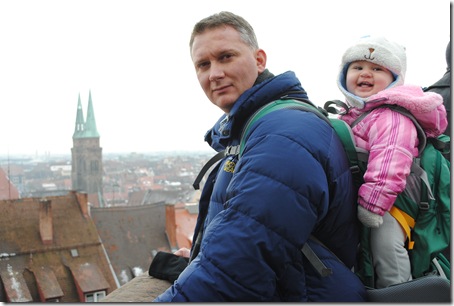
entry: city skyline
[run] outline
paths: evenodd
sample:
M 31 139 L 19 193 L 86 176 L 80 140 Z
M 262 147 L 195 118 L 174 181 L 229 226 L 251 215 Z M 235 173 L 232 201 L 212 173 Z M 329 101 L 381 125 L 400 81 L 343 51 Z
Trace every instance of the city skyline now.
M 0 2 L 0 27 L 7 30 L 0 34 L 5 46 L 0 55 L 0 80 L 2 84 L 0 95 L 3 116 L 0 125 L 3 135 L 0 156 L 59 154 L 71 154 L 79 95 L 85 113 L 90 91 L 103 154 L 116 153 L 170 151 L 212 151 L 202 138 L 222 114 L 205 96 L 198 83 L 190 57 L 188 42 L 193 25 L 202 18 L 222 10 L 229 10 L 246 18 L 255 29 L 259 43 L 268 55 L 268 67 L 272 73 L 277 74 L 290 70 L 294 70 L 313 102 L 320 106 L 329 99 L 342 99 L 336 80 L 340 59 L 345 48 L 359 37 L 370 34 L 380 34 L 400 42 L 407 47 L 408 65 L 406 83 L 428 86 L 440 79 L 446 69 L 445 49 L 450 37 L 450 2 L 446 0 L 430 3 L 419 1 L 385 1 L 368 9 L 362 1 L 325 2 L 284 0 L 277 6 L 271 6 L 257 0 L 220 2 L 175 0 L 166 2 L 138 1 L 19 1 L 8 0 Z

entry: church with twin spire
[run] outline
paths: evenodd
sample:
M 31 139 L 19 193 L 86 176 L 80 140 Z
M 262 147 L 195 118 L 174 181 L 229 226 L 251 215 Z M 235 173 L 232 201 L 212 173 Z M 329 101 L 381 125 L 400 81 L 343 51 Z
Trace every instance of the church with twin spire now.
M 89 93 L 87 113 L 86 119 L 84 116 L 80 96 L 79 94 L 76 117 L 75 128 L 73 135 L 73 147 L 71 148 L 72 164 L 71 177 L 73 190 L 86 193 L 91 197 L 95 196 L 98 200 L 103 198 L 103 176 L 102 149 L 100 146 L 100 136 L 97 129 L 92 100 L 91 91 Z

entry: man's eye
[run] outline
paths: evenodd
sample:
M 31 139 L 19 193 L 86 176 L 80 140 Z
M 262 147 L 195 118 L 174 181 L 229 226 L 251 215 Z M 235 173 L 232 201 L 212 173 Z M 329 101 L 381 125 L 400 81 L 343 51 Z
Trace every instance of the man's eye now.
M 209 64 L 209 62 L 202 62 L 200 63 L 196 66 L 200 69 L 206 68 Z
M 225 54 L 221 56 L 221 60 L 226 60 L 232 57 L 232 55 L 230 54 Z

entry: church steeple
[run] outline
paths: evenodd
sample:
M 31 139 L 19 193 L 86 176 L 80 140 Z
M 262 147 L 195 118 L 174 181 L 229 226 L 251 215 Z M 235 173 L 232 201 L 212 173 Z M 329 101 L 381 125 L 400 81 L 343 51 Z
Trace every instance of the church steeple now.
M 79 93 L 76 122 L 76 127 L 73 136 L 73 146 L 71 149 L 72 160 L 71 177 L 73 190 L 82 191 L 88 194 L 102 194 L 103 189 L 102 149 L 100 146 L 100 137 L 96 127 L 92 99 L 90 90 L 86 121 L 84 118 Z
M 90 89 L 89 96 L 88 107 L 87 112 L 87 116 L 85 124 L 85 130 L 84 137 L 91 138 L 95 138 L 100 137 L 100 136 L 97 130 L 92 101 L 91 95 L 91 91 Z
M 73 139 L 76 138 L 99 138 L 100 136 L 97 130 L 91 94 L 91 89 L 89 93 L 89 98 L 87 112 L 87 117 L 85 121 L 84 119 L 83 112 L 80 98 L 80 94 L 79 94 L 76 119 L 75 130 L 73 135 Z
M 79 94 L 78 100 L 77 113 L 75 127 L 73 138 L 78 138 L 83 137 L 83 135 L 85 128 L 85 124 L 84 120 L 83 111 L 80 98 L 80 92 Z

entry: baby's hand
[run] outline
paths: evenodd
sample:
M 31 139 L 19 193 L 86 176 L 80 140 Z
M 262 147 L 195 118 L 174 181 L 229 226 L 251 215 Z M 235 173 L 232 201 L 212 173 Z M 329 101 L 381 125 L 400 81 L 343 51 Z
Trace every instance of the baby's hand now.
M 364 226 L 371 228 L 378 228 L 383 222 L 383 217 L 377 214 L 371 212 L 362 207 L 362 206 L 358 205 L 358 210 L 357 214 L 358 218 Z

